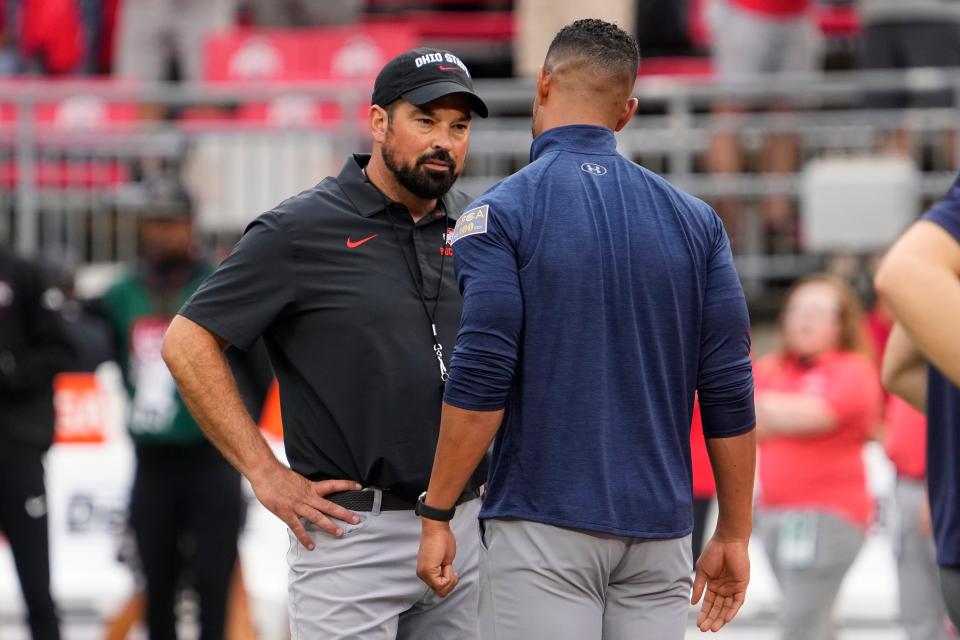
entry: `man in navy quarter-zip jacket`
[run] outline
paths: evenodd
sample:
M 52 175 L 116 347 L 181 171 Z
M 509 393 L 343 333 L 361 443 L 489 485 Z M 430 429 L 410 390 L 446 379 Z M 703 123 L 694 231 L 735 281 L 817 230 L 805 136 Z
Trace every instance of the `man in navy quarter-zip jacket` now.
M 747 310 L 723 226 L 711 208 L 618 154 L 614 132 L 624 127 L 638 106 L 632 95 L 638 62 L 636 42 L 616 26 L 599 20 L 580 20 L 562 29 L 551 44 L 537 86 L 530 165 L 492 188 L 461 215 L 451 239 L 464 310 L 445 395 L 440 434 L 431 480 L 418 511 L 424 519 L 417 573 L 437 594 L 446 595 L 456 587 L 454 535 L 444 520 L 491 440 L 496 437 L 481 522 L 481 633 L 502 640 L 537 638 L 575 639 L 684 638 L 691 585 L 695 603 L 707 592 L 698 622 L 699 629 L 717 631 L 737 615 L 749 580 L 748 544 L 755 456 L 753 390 Z M 699 559 L 694 583 L 689 575 L 692 504 L 689 434 L 694 393 L 698 391 L 705 435 L 717 479 L 720 513 L 717 531 Z

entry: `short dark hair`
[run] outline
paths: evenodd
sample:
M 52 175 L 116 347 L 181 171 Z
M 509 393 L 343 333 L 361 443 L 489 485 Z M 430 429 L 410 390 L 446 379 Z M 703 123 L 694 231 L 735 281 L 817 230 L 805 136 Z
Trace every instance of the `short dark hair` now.
M 562 28 L 553 39 L 547 53 L 546 60 L 568 56 L 582 58 L 592 66 L 611 75 L 621 75 L 628 76 L 632 79 L 636 77 L 639 64 L 639 49 L 635 39 L 614 23 L 592 18 L 578 20 Z
M 395 112 L 400 103 L 401 99 L 399 98 L 382 107 L 387 115 L 387 123 L 388 127 L 392 125 Z

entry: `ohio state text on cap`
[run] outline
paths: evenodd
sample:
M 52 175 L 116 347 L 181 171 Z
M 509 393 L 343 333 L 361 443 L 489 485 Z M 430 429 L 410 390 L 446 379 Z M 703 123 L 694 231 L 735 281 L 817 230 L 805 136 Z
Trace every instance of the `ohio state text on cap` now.
M 487 117 L 488 109 L 482 99 L 475 93 L 471 77 L 465 64 L 456 56 L 448 51 L 426 48 L 417 48 L 399 55 L 387 63 L 376 77 L 371 103 L 384 107 L 401 98 L 417 106 L 421 106 L 446 95 L 455 94 L 464 94 L 470 101 L 473 111 L 482 117 Z

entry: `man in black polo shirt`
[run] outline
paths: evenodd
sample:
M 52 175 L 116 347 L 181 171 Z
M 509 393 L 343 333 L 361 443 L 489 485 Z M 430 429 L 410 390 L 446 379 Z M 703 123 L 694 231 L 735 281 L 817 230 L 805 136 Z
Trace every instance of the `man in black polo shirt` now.
M 447 234 L 469 197 L 450 189 L 462 169 L 469 142 L 471 111 L 485 118 L 488 109 L 475 93 L 465 65 L 450 52 L 418 48 L 389 61 L 376 80 L 369 117 L 373 154 L 351 156 L 341 172 L 254 219 L 229 257 L 181 310 L 167 334 L 162 352 L 192 412 L 211 439 L 251 482 L 258 499 L 290 527 L 290 613 L 294 638 L 476 638 L 478 489 L 486 469 L 474 473 L 453 523 L 463 547 L 456 569 L 469 588 L 443 601 L 424 589 L 414 576 L 420 528 L 413 506 L 428 482 L 438 431 L 442 389 L 461 310 Z M 228 343 L 245 349 L 263 335 L 280 384 L 286 453 L 292 470 L 280 465 L 244 409 L 221 351 Z

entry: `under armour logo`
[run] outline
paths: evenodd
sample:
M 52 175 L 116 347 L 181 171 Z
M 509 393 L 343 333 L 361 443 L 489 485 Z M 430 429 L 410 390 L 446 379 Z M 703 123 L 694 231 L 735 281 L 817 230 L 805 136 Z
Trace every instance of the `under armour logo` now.
M 580 167 L 582 171 L 598 176 L 604 175 L 607 171 L 607 169 L 601 165 L 596 164 L 592 163 L 583 163 Z

